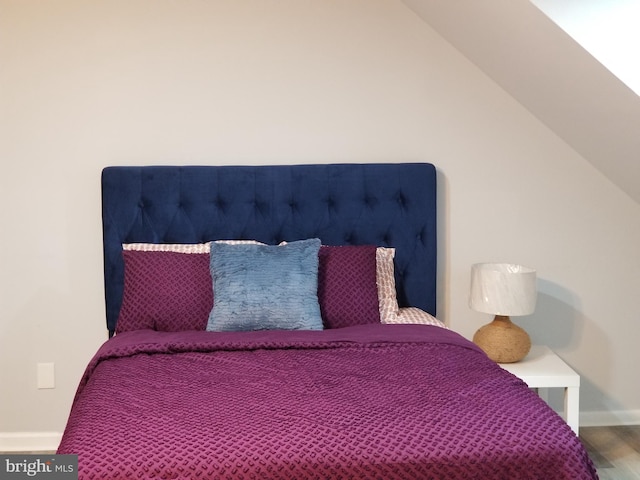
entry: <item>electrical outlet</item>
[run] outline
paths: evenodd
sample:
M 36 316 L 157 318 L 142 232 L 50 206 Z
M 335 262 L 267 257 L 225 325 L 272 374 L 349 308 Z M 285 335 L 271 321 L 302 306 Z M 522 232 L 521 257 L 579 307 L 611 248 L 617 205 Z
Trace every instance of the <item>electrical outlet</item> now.
M 51 389 L 55 388 L 55 374 L 54 363 L 37 363 L 37 389 Z

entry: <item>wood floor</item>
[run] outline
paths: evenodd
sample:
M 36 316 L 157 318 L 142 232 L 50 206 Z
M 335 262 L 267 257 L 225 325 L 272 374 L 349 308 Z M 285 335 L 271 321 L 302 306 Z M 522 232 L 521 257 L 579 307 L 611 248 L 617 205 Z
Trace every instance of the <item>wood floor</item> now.
M 588 427 L 580 427 L 580 438 L 596 466 L 600 480 L 640 480 L 640 425 L 634 426 Z M 33 453 L 44 453 L 42 452 L 29 452 Z
M 601 480 L 640 480 L 640 426 L 614 426 L 610 427 L 580 427 L 580 437 L 595 464 Z

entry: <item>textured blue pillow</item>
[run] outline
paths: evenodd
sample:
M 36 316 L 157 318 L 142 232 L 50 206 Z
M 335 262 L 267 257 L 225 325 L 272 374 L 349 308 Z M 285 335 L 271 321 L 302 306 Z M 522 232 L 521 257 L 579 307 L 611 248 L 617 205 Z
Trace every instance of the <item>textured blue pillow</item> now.
M 279 246 L 259 245 L 230 245 L 215 242 L 211 244 L 210 267 L 213 281 L 214 303 L 208 320 L 207 331 L 240 331 L 278 329 L 297 330 L 321 330 L 323 326 L 317 294 L 318 254 L 321 243 L 319 238 L 294 242 Z

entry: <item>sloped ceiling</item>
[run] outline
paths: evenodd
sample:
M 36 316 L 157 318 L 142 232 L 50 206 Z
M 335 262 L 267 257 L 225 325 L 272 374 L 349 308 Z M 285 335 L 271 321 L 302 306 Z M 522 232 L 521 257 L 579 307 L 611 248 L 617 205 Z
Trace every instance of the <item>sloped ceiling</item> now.
M 528 0 L 402 0 L 405 4 L 464 55 L 633 199 L 640 204 L 640 98 Z

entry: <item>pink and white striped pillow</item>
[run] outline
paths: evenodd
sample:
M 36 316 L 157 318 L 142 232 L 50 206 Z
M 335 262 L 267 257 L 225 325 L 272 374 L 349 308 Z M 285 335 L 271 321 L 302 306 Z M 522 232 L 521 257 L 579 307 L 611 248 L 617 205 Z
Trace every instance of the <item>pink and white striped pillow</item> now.
M 434 317 L 427 312 L 415 307 L 405 307 L 401 308 L 398 306 L 394 272 L 394 263 L 395 249 L 386 247 L 378 247 L 376 253 L 378 295 L 381 323 L 386 324 L 416 324 L 433 325 L 446 328 L 443 322 Z

